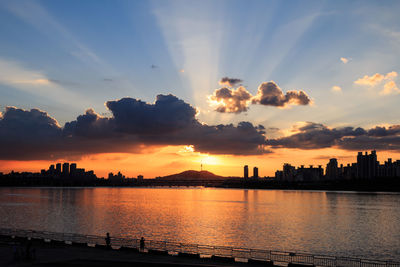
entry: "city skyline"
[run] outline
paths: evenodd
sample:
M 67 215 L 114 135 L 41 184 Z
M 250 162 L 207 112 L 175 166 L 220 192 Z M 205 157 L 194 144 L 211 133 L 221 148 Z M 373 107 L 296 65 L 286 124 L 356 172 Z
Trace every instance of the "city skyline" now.
M 322 166 L 332 157 L 346 165 L 351 162 L 355 151 L 377 149 L 381 158 L 400 158 L 399 92 L 400 49 L 400 23 L 397 17 L 400 7 L 398 1 L 329 2 L 314 1 L 272 2 L 254 1 L 250 4 L 245 1 L 126 1 L 104 2 L 100 5 L 90 2 L 77 3 L 65 1 L 2 1 L 0 5 L 0 96 L 0 172 L 37 170 L 55 161 L 72 161 L 93 170 L 100 176 L 121 171 L 129 177 L 154 177 L 191 169 L 199 169 L 202 164 L 209 171 L 225 176 L 242 176 L 243 165 L 258 166 L 258 177 L 271 176 L 287 161 L 298 167 L 309 163 Z
M 384 177 L 392 178 L 400 176 L 400 160 L 394 160 L 388 157 L 381 165 L 378 159 L 378 154 L 376 150 L 372 150 L 369 155 L 367 151 L 359 151 L 355 157 L 356 161 L 347 164 L 339 163 L 337 158 L 330 158 L 325 166 L 312 164 L 296 166 L 291 165 L 291 163 L 282 163 L 283 170 L 279 169 L 275 171 L 274 176 L 259 176 L 259 166 L 254 166 L 244 165 L 242 169 L 243 176 L 228 176 L 224 178 L 243 178 L 245 181 L 249 179 L 252 180 L 260 178 L 274 179 L 279 182 L 301 182 L 345 180 L 385 178 Z M 50 165 L 48 169 L 41 169 L 40 172 L 30 172 L 34 174 L 40 174 L 45 177 L 62 178 L 76 178 L 78 179 L 87 177 L 113 180 L 136 179 L 156 179 L 162 176 L 148 177 L 144 177 L 141 173 L 135 177 L 124 176 L 123 170 L 116 171 L 119 173 L 108 172 L 106 176 L 102 177 L 97 177 L 96 173 L 92 170 L 86 171 L 86 168 L 77 168 L 77 163 L 63 162 L 59 162 Z M 20 173 L 13 170 L 8 173 L 4 173 L 0 172 L 0 175 L 7 175 L 15 173 Z M 208 172 L 200 164 L 200 172 L 204 171 Z M 196 170 L 185 170 L 184 172 L 198 171 Z M 252 176 L 249 170 L 252 168 Z

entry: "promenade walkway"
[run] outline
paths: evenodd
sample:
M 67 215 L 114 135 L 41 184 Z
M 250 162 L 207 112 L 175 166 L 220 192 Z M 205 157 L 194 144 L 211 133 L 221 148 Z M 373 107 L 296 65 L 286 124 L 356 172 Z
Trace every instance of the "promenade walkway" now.
M 306 266 L 337 267 L 400 267 L 400 262 L 326 256 L 299 253 L 216 246 L 212 246 L 161 241 L 145 240 L 145 250 L 139 252 L 140 240 L 135 239 L 111 237 L 112 249 L 106 249 L 104 236 L 99 236 L 13 229 L 0 229 L 0 266 L 27 266 L 31 265 L 38 266 L 112 266 L 119 265 L 168 266 L 174 265 L 189 266 L 253 266 L 257 265 L 268 266 L 287 266 L 291 267 Z M 29 261 L 24 259 L 14 260 L 14 254 L 16 250 L 24 254 L 27 244 L 31 244 L 36 259 Z

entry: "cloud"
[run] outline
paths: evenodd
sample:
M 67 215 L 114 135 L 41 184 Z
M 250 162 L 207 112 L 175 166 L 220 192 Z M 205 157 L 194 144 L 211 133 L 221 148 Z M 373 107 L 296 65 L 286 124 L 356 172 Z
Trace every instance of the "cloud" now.
M 233 87 L 242 82 L 244 82 L 240 79 L 236 78 L 223 77 L 219 82 L 220 85 L 224 86 Z
M 62 129 L 58 124 L 56 120 L 52 118 L 45 112 L 38 109 L 31 109 L 29 112 L 15 107 L 6 107 L 5 111 L 0 119 L 0 147 L 3 147 L 0 151 L 0 158 L 12 159 L 14 158 L 23 159 L 31 156 L 36 157 L 46 157 L 47 152 L 58 146 L 58 142 L 62 136 Z M 43 144 L 45 144 L 45 148 L 43 151 Z
M 387 81 L 389 82 L 385 83 L 383 91 L 380 92 L 380 94 L 384 95 L 399 94 L 400 92 L 400 91 L 395 82 L 393 81 Z
M 152 134 L 176 132 L 190 126 L 195 122 L 196 109 L 190 105 L 170 94 L 171 95 L 158 95 L 155 104 L 149 104 L 140 100 L 129 98 L 123 98 L 119 100 L 106 102 L 106 106 L 113 114 L 113 120 L 118 128 L 119 131 L 131 134 Z
M 254 97 L 245 87 L 241 86 L 236 89 L 224 87 L 219 89 L 216 89 L 212 95 L 208 97 L 210 105 L 216 107 L 215 110 L 222 113 L 239 113 L 247 111 L 250 104 L 257 104 L 281 107 L 285 107 L 289 105 L 309 105 L 311 101 L 310 97 L 303 91 L 288 91 L 285 95 L 283 92 L 277 85 L 275 82 L 271 81 L 262 83 L 258 88 L 257 94 Z M 221 79 L 225 84 L 229 78 L 226 77 Z
M 342 92 L 342 88 L 339 86 L 333 86 L 331 89 L 331 91 L 337 93 L 341 93 Z
M 258 89 L 257 95 L 253 97 L 252 102 L 254 104 L 268 105 L 273 106 L 280 107 L 284 107 L 291 104 L 294 105 L 308 105 L 311 103 L 311 99 L 309 97 L 305 92 L 301 90 L 297 91 L 288 91 L 285 95 L 283 92 L 273 80 L 269 82 L 265 82 L 260 85 Z
M 231 89 L 226 87 L 215 90 L 213 94 L 209 98 L 211 104 L 216 106 L 216 111 L 223 113 L 238 113 L 242 112 L 247 111 L 252 96 L 242 85 L 236 89 Z
M 7 59 L 0 58 L 0 84 L 2 84 L 27 93 L 45 98 L 58 103 L 61 103 L 72 106 L 77 106 L 87 101 L 84 100 L 75 93 L 65 89 L 60 81 L 49 78 L 43 71 L 35 70 L 28 68 L 19 62 Z
M 377 126 L 370 129 L 357 128 L 353 127 L 330 128 L 322 124 L 307 122 L 303 127 L 294 127 L 294 134 L 288 136 L 267 140 L 267 144 L 272 148 L 287 148 L 310 149 L 316 149 L 332 147 L 348 150 L 361 150 L 374 149 L 400 151 L 400 125 L 394 125 L 387 127 L 383 127 Z
M 364 77 L 359 79 L 354 82 L 355 84 L 371 86 L 374 86 L 380 83 L 385 77 L 384 75 L 377 73 L 372 76 L 365 75 Z
M 265 141 L 265 129 L 262 125 L 256 126 L 248 122 L 241 122 L 237 125 L 209 125 L 199 122 L 196 118 L 196 109 L 173 95 L 158 95 L 154 104 L 131 98 L 125 98 L 106 102 L 106 106 L 113 114 L 109 117 L 103 117 L 96 113 L 93 109 L 89 109 L 75 120 L 66 123 L 64 127 L 59 126 L 56 120 L 45 112 L 37 109 L 25 110 L 8 106 L 0 119 L 0 159 L 18 160 L 25 159 L 54 159 L 73 156 L 77 157 L 88 154 L 115 152 L 125 152 L 138 153 L 147 147 L 165 145 L 192 145 L 195 151 L 206 153 L 218 154 L 251 155 L 270 152 L 264 149 Z
M 380 95 L 384 95 L 399 94 L 400 92 L 399 88 L 398 88 L 396 83 L 394 80 L 398 77 L 398 73 L 394 71 L 387 73 L 386 75 L 377 73 L 371 76 L 366 75 L 362 78 L 359 79 L 354 82 L 356 84 L 365 86 L 374 87 L 381 84 L 383 81 L 383 88 L 379 93 Z
M 351 59 L 352 58 L 348 58 L 342 57 L 340 59 L 342 63 L 347 64 Z

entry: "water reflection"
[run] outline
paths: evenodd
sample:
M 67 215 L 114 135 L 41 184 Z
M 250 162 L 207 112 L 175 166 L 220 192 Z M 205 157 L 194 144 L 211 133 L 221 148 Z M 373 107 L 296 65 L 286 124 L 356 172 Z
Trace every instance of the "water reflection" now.
M 0 226 L 5 227 L 103 235 L 109 231 L 111 235 L 138 238 L 143 236 L 147 239 L 167 240 L 180 242 L 297 251 L 348 256 L 400 260 L 400 194 L 367 194 L 332 192 L 222 189 L 202 188 L 28 188 L 2 188 L 0 192 Z

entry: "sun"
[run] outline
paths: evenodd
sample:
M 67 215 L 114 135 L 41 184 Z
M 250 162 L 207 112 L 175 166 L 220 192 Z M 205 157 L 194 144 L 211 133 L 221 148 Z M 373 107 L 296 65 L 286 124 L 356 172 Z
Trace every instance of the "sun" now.
M 218 157 L 209 155 L 205 154 L 207 155 L 201 155 L 200 159 L 202 164 L 205 165 L 219 165 L 220 163 L 220 159 L 219 161 Z

